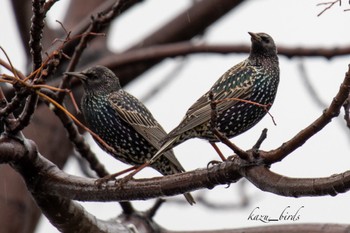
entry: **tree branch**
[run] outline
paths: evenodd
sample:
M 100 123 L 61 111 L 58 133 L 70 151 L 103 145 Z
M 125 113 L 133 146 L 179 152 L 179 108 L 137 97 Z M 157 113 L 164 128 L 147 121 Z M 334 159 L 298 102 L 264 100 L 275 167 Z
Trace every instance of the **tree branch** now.
M 345 101 L 343 105 L 344 110 L 345 114 L 344 112 L 344 118 L 347 126 L 350 130 L 350 94 L 349 96 L 346 101 Z
M 266 167 L 260 166 L 255 166 L 247 169 L 241 169 L 240 174 L 246 178 L 260 190 L 269 192 L 277 194 L 277 195 L 294 197 L 311 196 L 326 196 L 324 195 L 336 196 L 337 194 L 347 192 L 350 188 L 350 170 L 343 173 L 333 175 L 328 177 L 318 178 L 292 178 L 283 176 L 278 174 L 271 171 Z
M 86 233 L 107 233 L 111 232 L 130 233 L 135 233 L 129 226 L 118 221 L 105 221 L 96 219 L 96 217 L 87 212 L 82 206 L 77 203 L 65 198 L 55 196 L 39 195 L 37 193 L 33 195 L 36 201 L 36 202 L 42 210 L 44 215 L 49 219 L 52 225 L 56 227 L 59 231 L 63 232 Z
M 59 108 L 53 107 L 53 111 L 60 120 L 62 123 L 67 132 L 68 136 L 70 140 L 74 145 L 77 151 L 80 153 L 81 157 L 85 159 L 89 164 L 91 169 L 96 172 L 97 176 L 99 177 L 103 177 L 109 174 L 105 168 L 100 162 L 97 158 L 97 156 L 91 151 L 90 147 L 86 142 L 84 138 L 79 132 L 77 127 L 72 120 L 65 113 L 58 109 Z M 47 90 L 41 90 L 47 95 L 52 98 L 56 97 L 53 93 Z
M 130 1 L 124 0 L 119 0 L 114 3 L 110 8 L 98 13 L 97 16 L 91 16 L 91 22 L 86 30 L 83 34 L 78 45 L 75 49 L 71 60 L 68 66 L 67 71 L 74 71 L 75 68 L 80 58 L 82 53 L 86 47 L 88 42 L 94 37 L 90 33 L 97 33 L 102 31 L 110 25 L 111 21 L 121 14 L 124 11 L 134 4 L 142 0 L 134 0 Z M 60 85 L 60 89 L 65 89 L 68 85 L 68 76 L 65 74 Z M 65 94 L 64 92 L 58 92 L 58 99 L 59 103 L 61 103 Z
M 278 148 L 274 150 L 267 152 L 260 153 L 260 155 L 267 164 L 269 164 L 280 161 L 289 154 L 301 146 L 309 139 L 325 127 L 333 118 L 338 116 L 341 108 L 348 97 L 350 92 L 350 64 L 342 84 L 341 83 L 339 91 L 336 95 L 330 105 L 323 113 L 320 117 L 319 117 L 307 127 L 301 131 L 291 139 L 283 144 Z
M 66 174 L 49 161 L 37 153 L 35 146 L 32 142 L 26 140 L 20 141 L 7 137 L 2 137 L 0 140 L 0 149 L 2 156 L 0 159 L 0 163 L 12 163 L 15 169 L 21 174 L 33 196 L 39 195 L 46 195 L 84 201 L 112 201 L 143 200 L 165 196 L 170 196 L 192 191 L 198 189 L 208 188 L 210 189 L 218 185 L 236 182 L 243 176 L 249 180 L 260 189 L 281 195 L 297 197 L 302 196 L 310 196 L 335 195 L 346 192 L 350 189 L 350 171 L 324 178 L 288 178 L 269 171 L 269 169 L 262 165 L 256 166 L 247 166 L 246 162 L 237 158 L 231 161 L 227 161 L 207 169 L 199 169 L 192 171 L 175 175 L 143 179 L 132 180 L 125 184 L 121 187 L 113 182 L 109 182 L 101 188 L 95 184 L 95 179 L 83 178 Z
M 34 71 L 41 67 L 42 61 L 42 55 L 41 57 L 42 47 L 41 42 L 43 30 L 44 26 L 45 26 L 44 21 L 45 17 L 46 17 L 45 13 L 46 13 L 43 9 L 43 5 L 45 4 L 45 0 L 33 0 L 32 11 L 33 9 L 33 16 L 31 20 L 32 21 L 30 29 L 30 39 L 29 43 L 30 47 L 30 52 L 32 56 L 33 67 L 32 70 Z
M 154 61 L 171 57 L 184 56 L 199 53 L 213 53 L 224 54 L 239 53 L 237 54 L 245 53 L 245 54 L 250 52 L 250 46 L 241 44 L 233 45 L 211 44 L 189 42 L 185 42 L 179 42 L 160 45 L 152 45 L 148 47 L 129 50 L 119 54 L 111 54 L 100 59 L 98 63 L 111 68 L 115 67 L 119 67 L 119 69 L 124 66 L 128 66 L 131 64 L 148 61 Z M 286 56 L 287 58 L 300 57 L 323 57 L 330 59 L 339 56 L 350 55 L 350 46 L 336 47 L 332 48 L 316 47 L 312 48 L 306 47 L 296 47 L 278 46 L 278 54 L 281 56 Z
M 202 230 L 196 231 L 182 231 L 181 233 L 242 233 L 242 232 L 247 233 L 291 233 L 330 233 L 328 232 L 337 233 L 347 233 L 349 230 L 349 225 L 345 224 L 284 224 L 282 225 L 264 226 L 244 228 L 235 229 L 215 230 L 206 231 L 206 230 L 200 231 Z M 159 233 L 179 233 L 181 232 L 176 231 L 164 230 L 164 229 Z

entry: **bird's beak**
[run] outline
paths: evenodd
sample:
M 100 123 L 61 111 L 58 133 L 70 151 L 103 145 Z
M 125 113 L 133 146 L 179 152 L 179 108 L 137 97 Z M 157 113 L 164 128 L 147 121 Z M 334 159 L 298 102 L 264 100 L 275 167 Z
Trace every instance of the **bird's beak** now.
M 77 78 L 82 81 L 86 80 L 87 76 L 86 78 L 86 75 L 81 72 L 64 72 L 65 75 L 73 76 Z
M 260 41 L 261 38 L 260 37 L 257 33 L 249 32 L 248 33 L 251 37 L 252 39 L 256 41 Z

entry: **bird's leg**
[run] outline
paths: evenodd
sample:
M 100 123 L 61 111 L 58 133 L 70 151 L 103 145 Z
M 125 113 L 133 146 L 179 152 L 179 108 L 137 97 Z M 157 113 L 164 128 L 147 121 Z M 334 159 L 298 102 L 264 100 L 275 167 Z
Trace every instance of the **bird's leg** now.
M 146 167 L 150 165 L 150 163 L 149 162 L 145 162 L 144 164 L 137 166 L 133 166 L 134 170 L 133 168 L 134 171 L 119 180 L 118 181 L 118 185 L 122 187 L 123 185 L 133 178 L 133 176 L 137 174 L 139 172 Z
M 143 163 L 145 164 L 140 165 L 136 165 L 121 171 L 113 174 L 108 175 L 104 177 L 100 178 L 95 181 L 96 185 L 100 187 L 103 183 L 107 183 L 109 181 L 113 180 L 117 183 L 118 181 L 118 185 L 122 187 L 123 185 L 133 178 L 133 176 L 137 174 L 139 172 L 146 167 L 150 165 L 150 163 L 148 162 Z M 115 178 L 123 174 L 130 172 L 130 171 L 134 171 L 119 180 L 114 180 L 116 179 Z
M 226 161 L 226 158 L 215 143 L 214 142 L 210 142 L 210 143 L 221 159 L 222 161 Z M 207 168 L 209 168 L 209 166 L 214 165 L 221 163 L 222 162 L 217 160 L 213 160 L 211 161 L 207 164 Z
M 121 175 L 129 172 L 135 170 L 136 170 L 141 166 L 133 166 L 131 167 L 116 173 L 105 176 L 96 180 L 95 183 L 99 188 L 103 183 L 107 183 L 108 181 L 115 180 L 115 178 Z
M 210 142 L 211 145 L 217 153 L 221 159 L 222 161 L 226 161 L 226 158 L 218 147 L 214 142 Z
M 211 115 L 210 126 L 213 133 L 214 135 L 216 131 L 218 131 L 216 127 L 217 119 L 217 109 L 216 107 L 217 103 L 214 99 L 214 95 L 213 92 L 210 92 L 209 95 L 211 111 Z M 209 142 L 215 150 L 223 162 L 227 160 L 218 147 L 214 142 L 210 142 L 209 140 Z M 219 163 L 219 161 L 217 161 L 213 160 L 208 163 L 207 167 L 211 165 L 213 165 Z

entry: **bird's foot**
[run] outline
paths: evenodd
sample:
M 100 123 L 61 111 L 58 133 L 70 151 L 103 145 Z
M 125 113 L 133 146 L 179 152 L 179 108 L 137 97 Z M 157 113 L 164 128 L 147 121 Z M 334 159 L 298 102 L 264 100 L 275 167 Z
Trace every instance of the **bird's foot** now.
M 103 177 L 96 180 L 95 183 L 99 188 L 103 185 L 107 184 L 108 182 L 114 180 L 114 182 L 116 177 L 117 177 L 116 175 L 117 173 L 109 175 Z
M 237 155 L 230 155 L 232 156 L 228 156 L 227 159 L 229 161 L 233 161 L 238 158 Z
M 134 166 L 132 172 L 126 176 L 118 180 L 116 180 L 115 184 L 117 184 L 121 189 L 125 183 L 126 184 L 129 181 L 133 179 L 134 175 L 135 175 L 150 164 L 149 162 L 145 162 L 144 164 L 138 166 Z
M 209 162 L 208 161 L 207 168 L 208 170 L 210 166 L 213 166 L 221 163 L 224 161 L 213 160 Z
M 236 163 L 243 167 L 247 167 L 263 165 L 268 166 L 264 161 L 262 158 L 251 155 L 249 158 L 249 160 L 243 160 L 236 155 L 232 155 L 227 158 L 227 161 L 235 162 Z
M 122 189 L 124 185 L 128 182 L 133 179 L 134 174 L 132 173 L 130 173 L 130 174 L 126 176 L 115 181 L 115 185 L 116 185 L 120 186 L 118 187 Z
M 115 181 L 115 184 L 120 183 L 120 180 L 115 180 L 117 179 L 115 178 L 123 174 L 127 173 L 131 171 L 133 171 L 139 167 L 140 166 L 134 166 L 132 167 L 131 167 L 122 171 L 112 174 L 106 176 L 98 179 L 95 182 L 95 184 L 99 187 L 103 186 L 102 185 L 102 184 L 106 184 L 109 181 Z M 121 179 L 122 180 L 124 179 L 126 181 L 122 183 L 126 183 L 131 178 L 127 179 L 125 179 L 126 177 L 130 176 L 132 179 L 132 176 L 136 173 L 132 172 L 127 176 Z

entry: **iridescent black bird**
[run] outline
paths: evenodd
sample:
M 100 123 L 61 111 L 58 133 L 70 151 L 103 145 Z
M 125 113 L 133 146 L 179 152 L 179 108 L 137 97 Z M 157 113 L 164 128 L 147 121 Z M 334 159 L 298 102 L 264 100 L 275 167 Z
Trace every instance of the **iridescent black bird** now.
M 267 33 L 255 33 L 249 32 L 252 44 L 250 54 L 248 58 L 231 68 L 223 74 L 211 88 L 190 107 L 185 116 L 178 126 L 169 133 L 162 141 L 163 143 L 161 148 L 149 162 L 152 163 L 158 159 L 164 152 L 189 139 L 196 137 L 208 140 L 215 147 L 214 143 L 219 141 L 212 131 L 211 122 L 211 101 L 209 97 L 211 92 L 213 95 L 213 100 L 217 101 L 217 117 L 216 128 L 224 135 L 229 138 L 236 136 L 246 131 L 258 123 L 267 113 L 274 101 L 279 83 L 279 66 L 276 47 L 272 38 Z
M 119 80 L 113 72 L 107 68 L 102 66 L 95 66 L 81 72 L 67 72 L 67 74 L 77 77 L 82 81 L 85 93 L 82 99 L 81 106 L 84 117 L 89 128 L 106 142 L 110 146 L 117 152 L 111 156 L 125 163 L 133 165 L 142 165 L 154 155 L 161 147 L 160 140 L 166 136 L 166 133 L 147 108 L 137 99 L 122 89 L 120 85 Z M 167 150 L 162 157 L 150 166 L 155 169 L 163 175 L 167 175 L 184 172 L 184 169 L 174 155 L 173 150 Z M 195 203 L 192 197 L 189 193 L 184 193 L 185 197 L 190 204 Z M 102 145 L 97 142 L 101 148 L 107 151 Z

